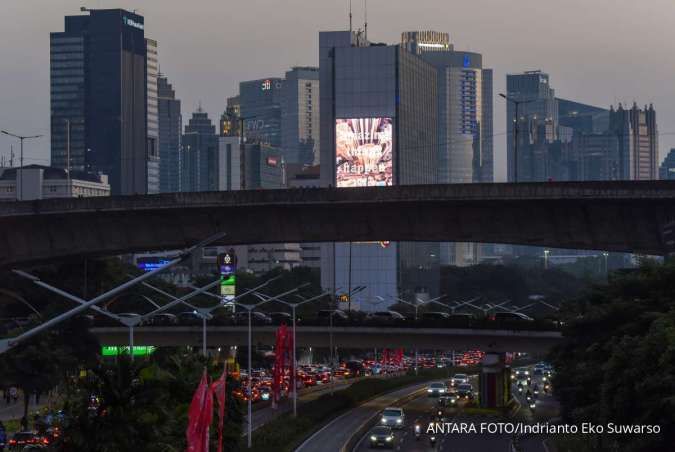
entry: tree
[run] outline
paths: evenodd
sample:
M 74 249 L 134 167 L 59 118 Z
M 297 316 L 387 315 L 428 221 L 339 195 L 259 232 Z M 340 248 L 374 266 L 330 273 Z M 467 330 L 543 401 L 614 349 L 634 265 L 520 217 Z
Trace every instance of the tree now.
M 654 425 L 661 425 L 661 433 L 657 435 L 614 435 L 610 437 L 596 437 L 595 450 L 614 450 L 637 451 L 668 450 L 675 441 L 675 279 L 675 263 L 671 262 L 662 265 L 647 264 L 636 271 L 615 275 L 608 285 L 600 286 L 578 300 L 565 306 L 569 326 L 564 330 L 565 342 L 552 352 L 551 358 L 555 366 L 554 388 L 562 406 L 562 413 L 565 421 L 577 423 L 583 422 Z

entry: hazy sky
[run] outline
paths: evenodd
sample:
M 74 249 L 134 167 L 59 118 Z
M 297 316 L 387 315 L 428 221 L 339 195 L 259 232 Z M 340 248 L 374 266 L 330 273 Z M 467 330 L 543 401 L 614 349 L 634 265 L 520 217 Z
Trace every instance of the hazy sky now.
M 537 69 L 547 71 L 558 96 L 605 107 L 617 102 L 645 104 L 653 102 L 657 112 L 661 159 L 675 143 L 675 4 L 674 0 L 369 0 L 369 39 L 390 43 L 398 42 L 401 31 L 430 29 L 449 32 L 456 49 L 483 53 L 484 66 L 495 69 L 495 155 L 497 180 L 503 180 L 505 172 L 505 107 L 496 94 L 504 90 L 506 73 Z M 136 9 L 145 17 L 146 35 L 159 41 L 159 63 L 183 102 L 184 124 L 200 101 L 215 122 L 224 108 L 226 97 L 237 94 L 239 81 L 281 75 L 293 65 L 318 65 L 318 31 L 347 28 L 347 0 L 1 0 L 3 23 L 0 29 L 0 127 L 21 134 L 45 134 L 25 147 L 26 163 L 48 163 L 49 153 L 49 31 L 63 31 L 63 15 L 79 14 L 79 6 Z M 354 24 L 363 22 L 363 1 L 353 0 Z M 11 140 L 0 134 L 0 154 L 8 156 Z

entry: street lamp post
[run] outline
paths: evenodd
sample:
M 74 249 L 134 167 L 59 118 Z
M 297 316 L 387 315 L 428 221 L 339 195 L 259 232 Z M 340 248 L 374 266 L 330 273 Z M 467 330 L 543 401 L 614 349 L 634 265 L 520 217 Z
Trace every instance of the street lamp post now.
M 514 167 L 514 182 L 518 183 L 518 151 L 519 115 L 519 105 L 534 102 L 534 100 L 519 100 L 499 92 L 499 96 L 503 98 L 507 101 L 513 103 L 515 107 L 515 115 L 513 137 L 514 135 L 514 151 L 513 155 Z
M 24 162 L 23 151 L 23 144 L 24 140 L 29 139 L 34 139 L 42 137 L 42 135 L 24 136 L 14 134 L 9 132 L 5 130 L 1 130 L 0 132 L 6 135 L 16 138 L 20 140 L 20 159 L 19 178 L 20 192 L 21 193 L 17 192 L 17 200 L 23 200 L 23 180 L 22 178 Z
M 297 363 L 296 352 L 297 348 L 296 337 L 296 308 L 301 305 L 320 299 L 329 293 L 325 292 L 317 296 L 307 299 L 305 299 L 299 295 L 295 295 L 303 299 L 303 301 L 296 303 L 290 303 L 281 299 L 275 300 L 291 308 L 292 312 L 293 351 L 292 362 L 292 388 L 293 410 L 293 416 L 297 418 L 297 385 L 296 381 L 297 375 Z M 263 294 L 257 293 L 255 295 L 262 300 L 267 301 L 267 296 Z

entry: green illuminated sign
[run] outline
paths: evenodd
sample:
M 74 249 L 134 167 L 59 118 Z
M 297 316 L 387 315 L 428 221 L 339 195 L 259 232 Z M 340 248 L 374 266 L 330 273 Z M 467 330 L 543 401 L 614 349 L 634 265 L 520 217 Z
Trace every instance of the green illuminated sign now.
M 127 355 L 129 354 L 129 346 L 123 346 L 120 347 L 116 346 L 102 346 L 101 354 L 108 357 L 112 356 Z M 152 354 L 156 350 L 156 346 L 133 346 L 133 356 L 147 356 Z

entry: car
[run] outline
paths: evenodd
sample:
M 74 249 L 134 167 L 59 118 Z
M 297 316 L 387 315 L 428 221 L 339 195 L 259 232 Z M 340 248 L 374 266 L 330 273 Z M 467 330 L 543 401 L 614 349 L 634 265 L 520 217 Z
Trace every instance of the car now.
M 521 376 L 529 376 L 530 372 L 528 368 L 524 367 L 520 367 L 518 368 L 514 368 L 511 374 L 511 379 L 514 380 Z
M 383 426 L 376 426 L 368 433 L 369 443 L 371 448 L 384 447 L 394 449 L 394 441 L 395 437 L 391 427 Z
M 427 393 L 429 397 L 438 397 L 441 395 L 446 393 L 446 387 L 444 383 L 436 382 L 430 384 L 427 388 Z
M 161 313 L 152 317 L 149 321 L 150 325 L 157 326 L 175 325 L 178 323 L 178 319 L 176 315 L 168 313 Z
M 141 319 L 142 315 L 137 313 L 119 313 L 121 314 L 117 314 L 117 317 L 123 320 L 127 319 L 131 320 L 132 319 Z M 143 322 L 138 322 L 137 326 L 141 324 Z
M 345 364 L 346 370 L 350 373 L 346 374 L 345 373 L 345 377 L 354 377 L 363 376 L 365 373 L 365 369 L 361 361 L 350 361 Z
M 453 376 L 450 381 L 450 385 L 453 386 L 458 386 L 462 384 L 466 384 L 469 383 L 469 378 L 467 374 L 463 374 L 459 373 Z
M 284 324 L 288 326 L 292 326 L 293 322 L 293 318 L 291 314 L 284 312 L 273 312 L 268 314 L 272 320 L 274 325 L 279 325 Z M 296 316 L 296 325 L 300 320 Z
M 177 319 L 178 323 L 182 325 L 202 325 L 202 317 L 195 311 L 186 311 L 178 314 Z
M 42 438 L 34 432 L 28 431 L 22 431 L 14 434 L 11 439 L 7 442 L 8 450 L 11 451 L 15 451 L 22 450 L 25 446 L 29 445 L 42 444 Z
M 531 382 L 531 378 L 528 376 L 524 375 L 520 375 L 516 377 L 515 384 L 516 386 L 520 386 L 525 387 L 529 386 Z
M 458 397 L 456 393 L 447 393 L 447 394 L 440 396 L 438 400 L 437 405 L 443 407 L 451 407 L 456 406 L 458 399 Z
M 442 312 L 438 312 L 434 311 L 432 312 L 426 312 L 422 314 L 422 318 L 425 322 L 434 323 L 445 323 L 450 317 L 448 313 Z
M 388 407 L 383 410 L 382 415 L 380 421 L 380 425 L 388 426 L 399 429 L 404 428 L 405 424 L 405 418 L 404 409 L 397 407 Z
M 534 319 L 524 314 L 516 312 L 497 312 L 491 316 L 491 320 L 496 321 L 518 321 L 516 322 L 525 321 L 534 321 Z
M 395 311 L 388 310 L 386 311 L 378 311 L 372 312 L 367 315 L 366 320 L 373 323 L 382 324 L 396 324 L 404 322 L 406 319 L 403 315 Z
M 272 319 L 267 315 L 261 312 L 255 311 L 251 311 L 251 324 L 256 325 L 272 325 Z M 249 311 L 242 311 L 234 314 L 234 320 L 237 325 L 247 325 L 249 318 Z
M 457 395 L 458 399 L 473 400 L 474 397 L 473 390 L 472 386 L 469 384 L 460 384 L 457 389 Z
M 337 310 L 319 310 L 317 314 L 317 319 L 318 323 L 323 325 L 327 325 L 331 323 L 331 318 L 333 324 L 344 324 L 349 322 L 349 318 L 348 314 L 341 310 L 335 309 Z

